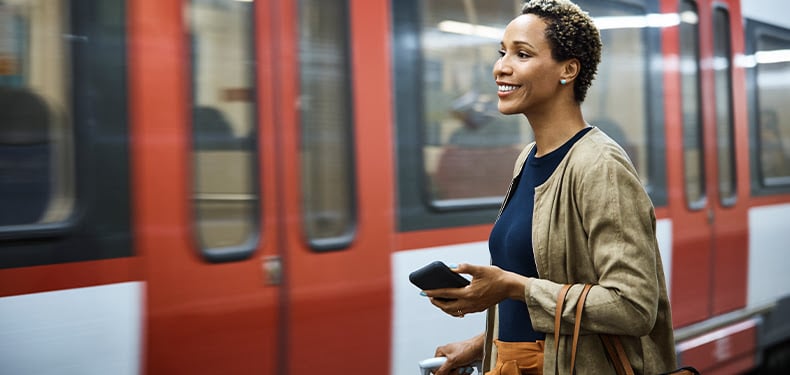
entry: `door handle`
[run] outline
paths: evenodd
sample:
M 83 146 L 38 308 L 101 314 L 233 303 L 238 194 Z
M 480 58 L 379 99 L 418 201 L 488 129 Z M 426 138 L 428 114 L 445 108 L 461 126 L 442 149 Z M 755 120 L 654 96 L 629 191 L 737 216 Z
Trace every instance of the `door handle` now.
M 267 256 L 262 258 L 262 265 L 263 277 L 265 285 L 272 286 L 280 285 L 282 281 L 282 261 L 280 256 Z

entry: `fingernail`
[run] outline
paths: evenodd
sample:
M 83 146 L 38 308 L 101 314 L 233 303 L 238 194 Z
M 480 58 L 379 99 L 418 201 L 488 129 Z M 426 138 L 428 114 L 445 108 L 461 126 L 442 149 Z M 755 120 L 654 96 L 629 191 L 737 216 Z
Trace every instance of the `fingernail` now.
M 420 295 L 425 297 L 426 296 L 428 295 L 423 291 L 422 292 L 421 290 Z
M 448 265 L 449 268 L 454 269 L 458 268 L 458 265 L 454 263 L 452 263 Z

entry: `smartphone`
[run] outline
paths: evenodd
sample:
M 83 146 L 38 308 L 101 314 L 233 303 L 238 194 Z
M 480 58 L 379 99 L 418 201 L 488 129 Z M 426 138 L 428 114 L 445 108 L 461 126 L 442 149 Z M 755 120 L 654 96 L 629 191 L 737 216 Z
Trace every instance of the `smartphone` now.
M 470 284 L 469 280 L 457 273 L 453 271 L 441 261 L 435 261 L 413 272 L 409 276 L 409 280 L 422 290 L 426 290 L 446 288 L 457 288 L 464 287 Z

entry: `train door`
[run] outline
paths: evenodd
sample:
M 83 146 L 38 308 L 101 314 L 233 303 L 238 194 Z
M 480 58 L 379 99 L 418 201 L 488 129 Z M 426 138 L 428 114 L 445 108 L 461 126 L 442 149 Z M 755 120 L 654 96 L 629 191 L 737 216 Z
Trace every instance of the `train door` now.
M 682 0 L 679 4 L 679 48 L 680 96 L 668 95 L 668 101 L 681 100 L 682 127 L 668 129 L 668 139 L 682 139 L 682 143 L 672 147 L 682 147 L 683 175 L 677 178 L 683 182 L 683 199 L 673 199 L 670 205 L 674 220 L 671 293 L 675 325 L 682 326 L 745 306 L 748 250 L 748 235 L 746 202 L 748 198 L 748 152 L 743 69 L 734 65 L 734 54 L 743 49 L 739 7 L 736 1 L 704 1 Z
M 284 273 L 281 299 L 283 335 L 280 342 L 282 353 L 279 374 L 310 374 L 320 371 L 335 373 L 388 373 L 390 348 L 391 295 L 389 260 L 393 227 L 393 184 L 392 149 L 388 41 L 388 2 L 333 0 L 304 0 L 273 4 L 275 42 L 273 48 L 275 73 L 273 78 L 276 138 L 273 143 L 277 173 L 279 230 L 283 235 L 280 249 Z
M 225 373 L 298 374 L 322 371 L 353 373 L 385 373 L 388 368 L 390 305 L 388 260 L 392 227 L 392 173 L 389 98 L 388 65 L 386 4 L 344 1 L 254 2 L 194 0 L 181 5 L 136 2 L 131 12 L 138 42 L 133 51 L 134 104 L 137 117 L 137 184 L 141 238 L 138 246 L 146 257 L 150 319 L 147 328 L 147 368 L 149 373 Z
M 744 49 L 743 28 L 739 2 L 732 0 L 713 2 L 712 10 L 713 62 L 713 74 L 715 93 L 715 139 L 716 179 L 710 185 L 717 187 L 713 218 L 714 251 L 712 264 L 713 272 L 711 311 L 714 316 L 746 306 L 748 259 L 748 201 L 749 197 L 748 142 L 748 114 L 746 106 L 745 73 L 743 67 L 736 64 L 736 56 L 743 54 Z
M 272 102 L 269 42 L 272 34 L 266 31 L 272 18 L 263 7 L 251 2 L 194 0 L 181 2 L 130 1 L 130 99 L 132 112 L 134 216 L 137 230 L 135 244 L 145 264 L 146 308 L 144 373 L 243 373 L 272 374 L 276 366 L 279 313 L 279 299 L 277 186 L 273 183 L 276 159 L 270 140 L 275 137 L 271 114 Z

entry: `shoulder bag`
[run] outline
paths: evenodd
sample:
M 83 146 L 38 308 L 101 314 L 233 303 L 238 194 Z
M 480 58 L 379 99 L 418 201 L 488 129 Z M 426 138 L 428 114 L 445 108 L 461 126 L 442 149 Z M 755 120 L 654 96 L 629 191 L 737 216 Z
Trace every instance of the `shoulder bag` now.
M 616 371 L 617 375 L 634 375 L 634 371 L 626 355 L 619 337 L 615 335 L 599 335 L 604 345 L 608 355 Z M 583 307 L 587 296 L 592 286 L 586 283 L 577 304 L 572 340 L 571 361 L 570 374 L 574 374 L 577 347 L 580 330 Z M 564 285 L 558 296 L 555 314 L 554 341 L 555 351 L 555 374 L 558 373 L 559 341 L 559 336 L 561 321 L 561 317 L 566 296 L 571 285 Z M 699 371 L 692 367 L 683 367 L 673 371 L 661 374 L 659 375 L 700 375 Z

